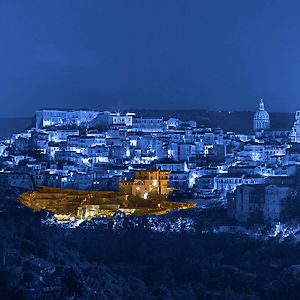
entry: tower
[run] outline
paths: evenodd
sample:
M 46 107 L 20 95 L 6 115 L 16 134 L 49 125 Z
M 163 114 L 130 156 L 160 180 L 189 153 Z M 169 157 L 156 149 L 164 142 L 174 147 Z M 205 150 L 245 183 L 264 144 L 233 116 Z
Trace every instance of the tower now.
M 294 124 L 292 128 L 292 130 L 290 134 L 290 138 L 291 142 L 296 143 L 300 143 L 300 110 L 296 111 Z

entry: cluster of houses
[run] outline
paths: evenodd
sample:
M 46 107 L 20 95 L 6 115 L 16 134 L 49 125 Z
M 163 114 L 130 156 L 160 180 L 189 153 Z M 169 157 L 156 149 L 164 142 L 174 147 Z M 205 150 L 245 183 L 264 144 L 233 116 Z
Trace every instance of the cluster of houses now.
M 32 189 L 35 185 L 42 185 L 66 188 L 111 191 L 118 191 L 120 181 L 133 179 L 135 171 L 157 169 L 170 171 L 169 184 L 174 190 L 174 196 L 210 200 L 228 200 L 228 214 L 240 221 L 247 221 L 251 213 L 262 212 L 265 218 L 273 220 L 279 218 L 283 208 L 283 203 L 289 194 L 294 192 L 298 182 L 300 158 L 300 131 L 299 112 L 292 130 L 269 130 L 270 121 L 262 103 L 260 109 L 254 116 L 254 131 L 242 134 L 204 127 L 194 121 L 185 121 L 174 118 L 169 119 L 140 117 L 133 113 L 118 113 L 81 110 L 40 110 L 36 112 L 35 127 L 14 135 L 8 140 L 0 141 L 0 188 L 4 190 L 12 188 Z

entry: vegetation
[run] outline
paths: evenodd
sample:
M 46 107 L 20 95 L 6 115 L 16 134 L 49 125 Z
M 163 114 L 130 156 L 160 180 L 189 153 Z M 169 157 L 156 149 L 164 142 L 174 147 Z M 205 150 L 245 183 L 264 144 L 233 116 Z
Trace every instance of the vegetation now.
M 300 219 L 300 190 L 298 187 L 298 189 L 294 194 L 287 197 L 283 202 L 284 210 L 283 208 L 282 219 L 283 220 Z
M 300 291 L 300 268 L 299 245 L 288 242 L 279 243 L 273 239 L 269 241 L 254 239 L 238 234 L 200 233 L 213 224 L 221 224 L 225 217 L 225 210 L 219 207 L 193 214 L 197 223 L 196 232 L 166 233 L 151 232 L 146 226 L 131 227 L 121 230 L 104 229 L 99 227 L 92 229 L 85 228 L 67 229 L 56 226 L 41 226 L 41 219 L 44 213 L 33 213 L 30 209 L 11 206 L 1 211 L 0 222 L 0 289 L 1 299 L 39 299 L 43 298 L 58 299 L 265 299 L 297 299 Z M 191 210 L 184 213 L 191 215 Z

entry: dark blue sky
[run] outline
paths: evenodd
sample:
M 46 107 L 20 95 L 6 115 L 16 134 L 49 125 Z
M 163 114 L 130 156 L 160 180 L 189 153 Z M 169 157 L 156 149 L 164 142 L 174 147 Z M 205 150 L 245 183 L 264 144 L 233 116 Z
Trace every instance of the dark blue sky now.
M 225 0 L 221 1 L 155 0 L 119 0 L 35 0 L 0 0 L 0 86 L 1 116 L 28 116 L 33 114 L 35 109 L 45 107 L 65 107 L 103 109 L 156 108 L 198 108 L 244 110 L 256 110 L 260 97 L 264 98 L 267 109 L 275 111 L 293 111 L 300 106 L 300 2 L 284 0 Z

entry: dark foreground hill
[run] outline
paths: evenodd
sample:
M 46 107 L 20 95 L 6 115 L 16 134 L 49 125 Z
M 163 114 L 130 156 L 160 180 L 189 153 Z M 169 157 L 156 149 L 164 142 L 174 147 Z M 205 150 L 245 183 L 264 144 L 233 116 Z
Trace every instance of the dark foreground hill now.
M 101 226 L 92 228 L 80 227 L 71 230 L 56 226 L 44 226 L 40 223 L 44 213 L 32 213 L 29 209 L 13 207 L 9 208 L 0 207 L 0 299 L 153 299 L 214 299 L 218 300 L 297 299 L 300 291 L 300 270 L 299 243 L 281 242 L 274 240 L 255 239 L 239 234 L 228 234 L 206 233 L 206 229 L 224 220 L 226 213 L 225 209 L 218 207 L 212 210 L 196 211 L 193 215 L 187 211 L 183 213 L 194 218 L 196 231 L 164 232 L 151 232 L 142 218 L 138 226 L 132 226 L 132 218 L 126 218 L 127 225 L 120 230 L 115 228 L 116 220 L 112 220 L 106 229 Z M 162 216 L 160 220 L 171 218 L 173 216 Z

